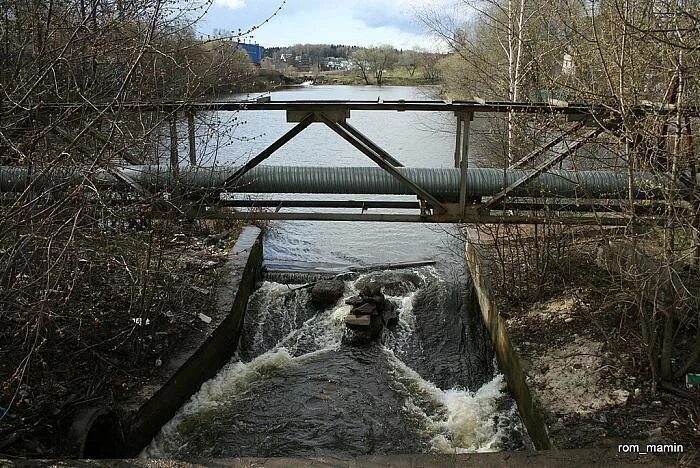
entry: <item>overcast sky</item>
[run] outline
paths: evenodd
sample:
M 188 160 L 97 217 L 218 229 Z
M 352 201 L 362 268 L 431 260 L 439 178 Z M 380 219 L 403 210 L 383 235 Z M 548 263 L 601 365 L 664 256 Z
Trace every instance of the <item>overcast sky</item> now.
M 287 0 L 280 12 L 266 24 L 253 33 L 253 42 L 269 47 L 291 45 L 301 43 L 331 43 L 349 45 L 361 45 L 390 44 L 398 48 L 434 48 L 437 42 L 430 35 L 425 33 L 422 25 L 416 18 L 416 11 L 427 5 L 433 5 L 455 0 Z M 283 0 L 216 0 L 197 27 L 199 34 L 209 34 L 218 29 L 229 31 L 245 30 L 263 21 L 279 7 Z

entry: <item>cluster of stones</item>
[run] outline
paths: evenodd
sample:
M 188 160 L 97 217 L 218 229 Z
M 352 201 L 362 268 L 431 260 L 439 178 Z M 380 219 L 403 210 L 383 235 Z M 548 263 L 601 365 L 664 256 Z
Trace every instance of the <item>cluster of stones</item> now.
M 358 279 L 355 286 L 360 290 L 359 295 L 347 299 L 345 303 L 352 307 L 345 319 L 345 324 L 348 330 L 344 338 L 344 342 L 355 345 L 364 345 L 380 339 L 384 327 L 395 327 L 398 323 L 398 314 L 393 303 L 385 297 L 384 293 L 394 296 L 401 296 L 414 291 L 424 283 L 414 272 L 387 271 L 372 272 Z M 310 291 L 309 303 L 317 309 L 323 309 L 334 306 L 344 293 L 345 285 L 344 281 L 337 279 L 319 281 L 313 285 Z
M 351 333 L 346 336 L 346 342 L 354 344 L 362 344 L 377 340 L 380 338 L 384 326 L 391 327 L 395 327 L 398 323 L 398 315 L 392 302 L 386 299 L 382 293 L 379 285 L 370 284 L 357 295 L 344 301 L 349 305 L 353 307 L 345 319 L 345 323 Z

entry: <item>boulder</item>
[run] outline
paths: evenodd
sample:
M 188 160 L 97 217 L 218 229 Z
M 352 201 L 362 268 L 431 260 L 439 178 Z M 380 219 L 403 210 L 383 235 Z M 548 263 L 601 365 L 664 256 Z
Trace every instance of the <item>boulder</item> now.
M 359 279 L 356 284 L 359 290 L 364 292 L 367 288 L 375 288 L 380 291 L 383 289 L 384 294 L 395 296 L 401 296 L 413 291 L 424 285 L 424 281 L 417 274 L 410 271 L 379 271 L 367 275 Z
M 371 303 L 381 307 L 385 303 L 385 299 L 383 295 L 379 295 L 365 296 L 361 296 L 361 299 L 366 303 Z
M 380 339 L 383 329 L 381 316 L 377 315 L 364 315 L 358 316 L 351 314 L 344 319 L 348 329 L 343 338 L 343 342 L 355 346 L 365 346 L 370 345 Z
M 381 290 L 381 285 L 377 283 L 371 282 L 366 283 L 362 284 L 360 279 L 356 284 L 360 290 L 360 295 L 363 299 L 371 297 L 375 297 L 379 296 L 383 297 L 383 294 Z
M 310 297 L 311 295 L 310 301 L 316 306 L 325 308 L 335 304 L 342 296 L 344 292 L 345 286 L 344 282 L 339 280 L 324 280 L 316 283 L 311 290 Z
M 352 306 L 358 306 L 364 303 L 365 302 L 363 298 L 359 296 L 353 296 L 345 301 L 345 304 Z
M 395 307 L 391 306 L 385 309 L 382 316 L 384 323 L 387 327 L 392 328 L 398 325 L 399 319 L 398 313 L 396 311 Z

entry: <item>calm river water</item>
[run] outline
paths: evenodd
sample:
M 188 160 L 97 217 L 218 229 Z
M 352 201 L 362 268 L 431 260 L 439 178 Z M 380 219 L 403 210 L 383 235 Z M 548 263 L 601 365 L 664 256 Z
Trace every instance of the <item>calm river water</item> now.
M 348 457 L 366 454 L 479 451 L 523 448 L 528 444 L 513 402 L 496 367 L 492 348 L 478 315 L 469 279 L 464 277 L 464 246 L 454 227 L 418 224 L 350 222 L 284 222 L 274 222 L 264 238 L 265 262 L 316 262 L 349 265 L 435 259 L 438 265 L 393 272 L 374 272 L 346 281 L 344 297 L 331 308 L 320 310 L 308 304 L 308 290 L 267 280 L 251 298 L 245 320 L 244 332 L 236 357 L 195 395 L 142 454 L 151 457 L 194 456 L 323 456 Z M 349 122 L 409 167 L 450 167 L 453 163 L 453 115 L 436 113 L 353 111 Z M 247 111 L 234 114 L 214 114 L 211 122 L 230 129 L 232 123 L 245 122 L 204 157 L 203 164 L 241 164 L 291 128 L 283 111 Z M 360 348 L 343 344 L 344 317 L 348 312 L 342 301 L 353 295 L 369 280 L 385 284 L 384 293 L 396 305 L 400 318 L 398 328 L 385 331 L 381 344 Z M 323 125 L 313 124 L 269 159 L 266 164 L 329 166 L 370 166 L 374 164 Z M 382 87 L 310 86 L 271 93 L 272 100 L 413 100 L 433 98 L 421 89 L 406 87 Z

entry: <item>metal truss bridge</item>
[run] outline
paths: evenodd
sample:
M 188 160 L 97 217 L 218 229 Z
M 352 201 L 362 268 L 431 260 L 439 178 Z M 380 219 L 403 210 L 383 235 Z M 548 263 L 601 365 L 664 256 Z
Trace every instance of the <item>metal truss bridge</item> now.
M 628 223 L 630 180 L 634 179 L 635 211 L 648 214 L 645 222 L 656 223 L 655 213 L 664 206 L 663 195 L 671 180 L 663 173 L 616 171 L 587 171 L 557 170 L 553 168 L 583 145 L 605 132 L 614 132 L 620 122 L 609 108 L 584 104 L 550 103 L 407 101 L 295 101 L 277 102 L 261 99 L 256 101 L 150 104 L 124 104 L 107 110 L 167 112 L 171 119 L 171 167 L 122 165 L 88 175 L 98 185 L 118 185 L 130 189 L 138 196 L 149 196 L 178 187 L 197 190 L 200 196 L 193 200 L 201 217 L 222 216 L 222 211 L 211 207 L 228 207 L 225 217 L 242 218 L 300 220 L 466 223 L 548 223 L 623 225 Z M 398 157 L 387 152 L 347 121 L 353 111 L 378 111 L 452 112 L 457 116 L 453 169 L 437 168 L 405 168 Z M 193 115 L 198 112 L 248 110 L 286 111 L 287 121 L 297 124 L 241 167 L 204 167 L 196 165 Z M 475 113 L 505 113 L 551 114 L 567 121 L 565 130 L 550 142 L 505 168 L 469 168 L 470 125 Z M 268 158 L 313 123 L 325 125 L 369 159 L 374 167 L 303 167 L 262 165 Z M 79 169 L 53 170 L 50 178 L 43 177 L 41 168 L 0 166 L 0 191 L 16 193 L 30 187 L 50 186 L 61 180 L 89 177 Z M 278 194 L 416 195 L 415 201 L 294 199 L 253 200 L 239 196 L 238 192 Z M 180 168 L 175 121 L 179 111 L 188 117 L 190 166 Z M 678 111 L 673 105 L 650 105 L 633 108 L 632 115 L 675 115 Z M 78 104 L 42 105 L 48 112 L 69 109 Z M 679 193 L 691 192 L 690 185 L 675 186 Z M 697 108 L 683 109 L 686 115 L 700 115 Z

